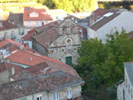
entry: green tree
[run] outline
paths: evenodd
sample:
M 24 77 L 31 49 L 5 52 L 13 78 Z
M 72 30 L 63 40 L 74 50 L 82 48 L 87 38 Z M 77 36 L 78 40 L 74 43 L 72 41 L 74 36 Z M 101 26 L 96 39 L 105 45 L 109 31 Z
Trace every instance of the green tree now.
M 78 52 L 80 56 L 79 60 L 78 61 L 79 64 L 78 65 L 76 68 L 79 73 L 83 79 L 87 82 L 85 86 L 85 88 L 92 85 L 96 87 L 99 87 L 103 85 L 108 86 L 112 86 L 118 82 L 119 80 L 123 79 L 123 62 L 125 62 L 133 60 L 133 39 L 129 39 L 128 35 L 123 29 L 120 35 L 116 30 L 116 32 L 107 36 L 107 39 L 105 44 L 102 44 L 102 41 L 97 39 L 91 39 L 87 41 L 83 41 L 82 44 L 81 48 L 79 48 Z
M 95 10 L 95 9 L 97 5 L 97 0 L 38 0 L 38 2 L 46 5 L 50 8 L 64 9 L 65 11 L 70 12 L 80 12 L 87 11 L 91 11 Z

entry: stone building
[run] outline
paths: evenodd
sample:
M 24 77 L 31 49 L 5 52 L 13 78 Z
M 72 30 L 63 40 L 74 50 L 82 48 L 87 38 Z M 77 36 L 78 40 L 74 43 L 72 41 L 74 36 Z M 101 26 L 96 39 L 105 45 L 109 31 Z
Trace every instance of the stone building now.
M 117 92 L 117 96 L 118 100 L 133 100 L 133 76 L 132 78 L 133 74 L 133 62 L 128 62 L 124 63 L 124 77 L 125 75 L 124 80 L 121 84 L 118 85 Z
M 82 40 L 86 39 L 86 29 L 78 25 L 77 22 L 78 18 L 77 20 L 75 17 L 70 16 L 68 17 L 67 17 L 63 20 L 58 20 L 60 21 L 53 22 L 45 26 L 41 27 L 37 29 L 36 28 L 36 32 L 32 38 L 33 38 L 33 48 L 40 52 L 41 53 L 55 59 L 57 59 L 61 61 L 70 65 L 75 64 L 76 64 L 77 60 L 77 58 L 80 56 L 77 53 L 77 49 L 80 47 L 81 43 Z
M 75 70 L 70 66 L 59 61 L 45 56 L 43 56 L 38 53 L 28 49 L 21 49 L 11 53 L 11 54 L 4 59 L 5 61 L 10 60 L 7 62 L 0 62 L 0 100 L 80 100 L 81 96 L 82 89 L 81 87 L 84 83 L 84 82 L 79 76 Z

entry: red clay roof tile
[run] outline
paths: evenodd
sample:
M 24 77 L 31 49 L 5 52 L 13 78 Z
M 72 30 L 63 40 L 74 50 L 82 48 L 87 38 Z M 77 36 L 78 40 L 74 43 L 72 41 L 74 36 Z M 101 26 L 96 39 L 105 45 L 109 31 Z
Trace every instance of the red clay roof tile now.
M 24 10 L 23 21 L 27 21 L 40 20 L 52 20 L 51 16 L 49 15 L 45 9 L 38 9 L 29 7 L 25 7 Z M 30 17 L 29 14 L 33 12 L 38 13 L 39 16 L 37 17 Z

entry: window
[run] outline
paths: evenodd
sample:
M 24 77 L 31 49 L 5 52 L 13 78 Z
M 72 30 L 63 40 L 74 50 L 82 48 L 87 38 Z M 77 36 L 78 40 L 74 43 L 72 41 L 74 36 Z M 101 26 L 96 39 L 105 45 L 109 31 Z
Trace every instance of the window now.
M 42 96 L 38 96 L 36 100 L 42 100 Z
M 61 61 L 62 61 L 60 57 L 59 59 Z
M 4 38 L 7 38 L 7 32 L 4 33 Z
M 31 27 L 31 22 L 29 21 L 28 23 L 28 27 Z
M 72 98 L 72 92 L 73 91 L 69 90 L 67 92 L 67 98 L 70 99 Z
M 72 45 L 72 39 L 71 38 L 67 38 L 65 41 L 66 45 Z
M 63 26 L 63 31 L 62 29 L 63 33 L 64 35 L 67 31 L 67 26 Z
M 72 58 L 73 57 L 69 56 L 67 57 L 66 58 L 66 64 L 71 65 L 72 65 Z
M 55 92 L 54 95 L 54 100 L 59 100 L 59 96 L 58 92 Z
M 11 34 L 11 39 L 15 39 L 16 37 L 14 33 L 14 31 L 12 31 Z
M 36 26 L 38 27 L 39 26 L 39 22 L 37 20 L 36 22 Z
M 39 17 L 38 13 L 35 12 L 31 12 L 33 13 L 30 13 L 29 17 Z

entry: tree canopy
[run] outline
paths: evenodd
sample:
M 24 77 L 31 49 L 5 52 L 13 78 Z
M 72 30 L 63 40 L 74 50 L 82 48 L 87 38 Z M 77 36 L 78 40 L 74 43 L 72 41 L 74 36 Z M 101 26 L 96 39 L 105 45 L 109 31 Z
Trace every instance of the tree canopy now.
M 77 12 L 88 11 L 92 11 L 96 9 L 97 4 L 97 0 L 39 0 L 37 1 L 46 5 L 50 8 L 64 9 L 65 11 L 70 12 Z
M 78 64 L 76 68 L 79 73 L 81 76 L 86 82 L 85 88 L 90 82 L 90 84 L 96 86 L 94 87 L 99 87 L 103 85 L 107 86 L 111 86 L 116 84 L 119 80 L 123 79 L 124 73 L 123 62 L 125 62 L 133 60 L 133 39 L 129 39 L 128 35 L 123 29 L 120 35 L 117 31 L 113 34 L 108 35 L 105 44 L 102 43 L 102 41 L 97 39 L 98 38 L 87 40 L 82 42 L 82 46 L 79 48 L 78 52 L 80 56 L 79 61 L 78 59 Z

